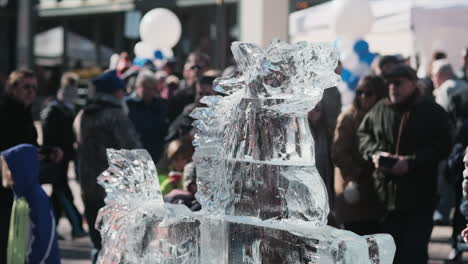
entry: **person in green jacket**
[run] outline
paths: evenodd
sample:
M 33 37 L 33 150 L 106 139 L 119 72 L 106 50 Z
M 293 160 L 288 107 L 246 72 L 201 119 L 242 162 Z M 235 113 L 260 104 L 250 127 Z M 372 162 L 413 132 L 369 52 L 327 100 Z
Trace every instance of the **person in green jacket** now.
M 381 202 L 385 204 L 386 213 L 382 221 L 382 232 L 390 233 L 394 237 L 397 249 L 394 263 L 427 263 L 428 257 L 427 248 L 433 226 L 433 213 L 437 199 L 437 164 L 448 155 L 450 148 L 450 131 L 447 113 L 438 105 L 434 102 L 429 101 L 420 96 L 416 85 L 417 79 L 416 72 L 410 67 L 406 65 L 399 65 L 385 76 L 388 85 L 389 93 L 388 98 L 380 100 L 364 118 L 358 129 L 359 149 L 364 159 L 373 162 L 375 169 L 373 175 L 375 188 Z

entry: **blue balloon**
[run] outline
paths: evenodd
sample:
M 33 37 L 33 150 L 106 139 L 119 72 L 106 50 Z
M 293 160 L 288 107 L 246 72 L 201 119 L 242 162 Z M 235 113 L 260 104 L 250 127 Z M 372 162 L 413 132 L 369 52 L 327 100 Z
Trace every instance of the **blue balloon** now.
M 351 90 L 354 90 L 356 88 L 360 78 L 348 69 L 344 68 L 343 67 L 341 74 L 341 75 L 343 82 L 345 82 Z
M 150 61 L 150 59 L 138 57 L 135 57 L 133 61 L 133 64 L 137 66 L 141 67 L 148 61 Z
M 342 68 L 341 77 L 343 81 L 347 83 L 352 79 L 353 75 L 353 73 L 347 69 L 346 68 Z
M 154 58 L 157 59 L 161 60 L 164 59 L 164 55 L 161 50 L 155 50 L 154 54 Z
M 360 78 L 356 76 L 355 77 L 352 81 L 347 83 L 348 87 L 352 90 L 355 90 L 359 82 Z
M 358 40 L 354 45 L 354 47 L 353 48 L 356 53 L 360 59 L 366 55 L 369 54 L 369 47 L 368 43 L 364 40 Z
M 376 56 L 377 55 L 373 53 L 370 53 L 366 54 L 358 60 L 368 65 L 371 65 L 373 61 Z

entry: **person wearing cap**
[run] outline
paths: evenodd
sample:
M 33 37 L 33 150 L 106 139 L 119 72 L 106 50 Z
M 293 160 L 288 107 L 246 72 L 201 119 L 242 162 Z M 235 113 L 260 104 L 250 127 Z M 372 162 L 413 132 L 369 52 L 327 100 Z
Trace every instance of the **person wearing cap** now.
M 378 66 L 380 71 L 380 75 L 383 76 L 384 76 L 394 69 L 397 66 L 401 64 L 401 60 L 396 56 L 392 55 L 387 55 L 380 58 Z
M 142 148 L 135 129 L 132 123 L 123 109 L 123 99 L 125 92 L 125 82 L 117 76 L 116 71 L 108 71 L 93 80 L 96 92 L 95 98 L 83 109 L 78 114 L 74 122 L 74 129 L 78 146 L 77 152 L 78 160 L 78 172 L 85 212 L 89 228 L 89 233 L 95 249 L 95 254 L 101 249 L 101 238 L 99 233 L 95 228 L 95 222 L 99 209 L 104 206 L 104 202 L 105 192 L 102 187 L 97 184 L 97 177 L 109 166 L 107 160 L 106 149 L 110 148 L 117 149 L 129 149 Z
M 395 263 L 427 263 L 428 257 L 428 245 L 433 226 L 433 214 L 437 200 L 437 168 L 440 161 L 447 157 L 450 147 L 449 123 L 447 113 L 436 103 L 425 99 L 419 95 L 416 72 L 410 67 L 406 65 L 398 65 L 385 75 L 389 91 L 388 98 L 380 100 L 366 115 L 358 128 L 359 150 L 364 159 L 373 163 L 375 169 L 373 173 L 374 184 L 379 200 L 385 205 L 386 213 L 382 220 L 381 231 L 393 235 L 396 245 Z

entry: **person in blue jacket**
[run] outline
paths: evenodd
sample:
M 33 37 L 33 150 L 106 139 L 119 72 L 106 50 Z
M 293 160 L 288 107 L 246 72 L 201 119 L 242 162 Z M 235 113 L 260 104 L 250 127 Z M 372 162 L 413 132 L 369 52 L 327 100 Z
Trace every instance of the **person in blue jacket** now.
M 55 219 L 49 198 L 40 185 L 39 180 L 39 158 L 36 146 L 29 144 L 19 144 L 0 153 L 8 168 L 11 176 L 10 181 L 16 199 L 24 197 L 29 205 L 30 230 L 28 244 L 27 256 L 25 257 L 26 263 L 40 263 L 53 264 L 60 263 L 60 259 L 57 241 Z

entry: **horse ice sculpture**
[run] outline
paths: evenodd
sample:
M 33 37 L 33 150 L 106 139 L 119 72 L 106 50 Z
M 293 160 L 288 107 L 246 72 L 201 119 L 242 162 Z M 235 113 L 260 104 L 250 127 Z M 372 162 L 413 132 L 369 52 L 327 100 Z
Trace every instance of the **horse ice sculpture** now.
M 99 177 L 99 181 L 107 190 L 107 205 L 101 210 L 98 224 L 104 240 L 100 263 L 146 263 L 235 264 L 239 263 L 260 264 L 282 263 L 293 264 L 365 264 L 392 264 L 395 248 L 392 237 L 384 234 L 361 237 L 351 232 L 333 228 L 325 225 L 329 210 L 326 189 L 315 167 L 312 137 L 309 130 L 306 115 L 320 100 L 324 89 L 336 85 L 340 79 L 334 72 L 337 62 L 334 47 L 326 43 L 315 44 L 303 42 L 292 45 L 275 40 L 267 49 L 263 50 L 252 44 L 233 43 L 232 50 L 241 74 L 235 78 L 217 79 L 214 90 L 226 96 L 211 96 L 201 99 L 208 107 L 195 109 L 192 114 L 197 132 L 194 159 L 197 167 L 198 185 L 197 198 L 204 209 L 198 213 L 193 213 L 183 206 L 164 204 L 160 193 L 156 170 L 148 154 L 141 150 L 125 151 L 108 150 L 111 167 Z

